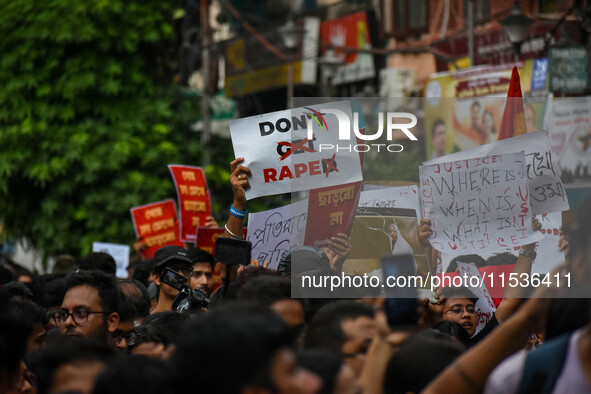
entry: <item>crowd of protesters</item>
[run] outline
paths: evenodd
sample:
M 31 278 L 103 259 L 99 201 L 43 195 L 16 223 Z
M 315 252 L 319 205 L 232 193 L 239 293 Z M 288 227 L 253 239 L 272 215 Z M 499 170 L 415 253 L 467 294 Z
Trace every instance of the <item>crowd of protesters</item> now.
M 253 393 L 539 393 L 591 393 L 591 333 L 587 290 L 591 272 L 587 262 L 591 256 L 591 215 L 590 200 L 582 203 L 577 226 L 562 238 L 560 247 L 568 253 L 565 266 L 556 268 L 573 273 L 574 283 L 570 288 L 540 288 L 528 294 L 531 289 L 508 289 L 485 327 L 476 333 L 478 311 L 474 293 L 466 287 L 447 287 L 436 293 L 437 299 L 416 300 L 419 318 L 412 329 L 396 329 L 389 326 L 382 296 L 341 299 L 293 298 L 291 279 L 300 273 L 291 260 L 297 254 L 306 271 L 318 273 L 339 272 L 352 247 L 343 233 L 333 239 L 325 250 L 309 247 L 295 248 L 283 257 L 276 271 L 256 261 L 246 267 L 226 266 L 224 285 L 215 287 L 213 274 L 216 259 L 201 249 L 165 246 L 158 250 L 151 261 L 139 261 L 130 265 L 128 280 L 115 278 L 116 262 L 106 253 L 91 253 L 77 263 L 72 257 L 60 256 L 52 274 L 36 275 L 5 259 L 0 266 L 0 393 Z M 246 212 L 245 190 L 249 187 L 250 172 L 238 159 L 232 162 L 230 181 L 234 195 L 233 210 Z M 535 244 L 521 246 L 524 252 L 511 260 L 516 273 L 530 272 L 535 253 Z M 244 224 L 242 215 L 230 215 L 225 228 L 226 236 L 239 238 Z M 422 243 L 426 246 L 431 232 L 429 221 L 422 220 L 418 231 Z M 190 290 L 177 288 L 170 278 L 171 272 L 183 276 Z M 184 310 L 178 302 L 183 291 L 192 306 Z M 477 265 L 485 261 L 474 254 L 463 259 Z

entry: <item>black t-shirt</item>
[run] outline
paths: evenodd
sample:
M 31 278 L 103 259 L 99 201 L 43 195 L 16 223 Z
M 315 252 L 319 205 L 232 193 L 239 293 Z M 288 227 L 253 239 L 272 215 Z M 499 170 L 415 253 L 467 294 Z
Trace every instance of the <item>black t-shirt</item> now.
M 468 347 L 472 347 L 476 345 L 477 343 L 483 339 L 495 329 L 499 324 L 496 318 L 496 314 L 494 312 L 492 317 L 489 321 L 483 328 L 482 330 L 472 337 L 470 339 L 468 342 Z

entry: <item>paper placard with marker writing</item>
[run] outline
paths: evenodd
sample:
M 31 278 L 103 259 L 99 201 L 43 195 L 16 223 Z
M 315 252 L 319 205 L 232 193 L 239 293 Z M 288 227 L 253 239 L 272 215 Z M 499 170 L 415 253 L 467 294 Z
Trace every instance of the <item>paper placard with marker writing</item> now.
M 250 213 L 248 219 L 248 225 L 247 238 L 252 244 L 251 258 L 259 260 L 262 265 L 267 261 L 270 261 L 269 269 L 277 269 L 282 254 L 291 247 L 303 245 L 305 236 L 308 204 L 307 200 L 303 200 L 282 207 L 261 212 L 254 213 Z
M 467 150 L 447 155 L 424 163 L 426 165 L 439 164 L 452 161 L 470 159 L 498 154 L 512 153 L 523 150 L 525 154 L 526 170 L 530 196 L 530 202 L 533 213 L 538 214 L 568 210 L 569 205 L 566 193 L 560 177 L 561 173 L 560 169 L 556 164 L 556 159 L 552 157 L 551 145 L 547 134 L 543 129 L 534 132 L 506 139 Z
M 437 164 L 419 166 L 422 217 L 432 219 L 433 234 L 429 240 L 436 250 L 454 255 L 490 251 L 495 249 L 518 246 L 534 242 L 541 238 L 541 234 L 533 232 L 524 151 L 517 153 L 503 154 Z
M 352 114 L 350 102 L 342 101 L 286 110 L 234 120 L 229 123 L 235 157 L 244 157 L 243 165 L 250 168 L 252 175 L 249 179 L 251 188 L 246 191 L 246 198 L 250 199 L 262 196 L 294 192 L 344 184 L 363 180 L 358 151 L 353 150 L 356 140 L 353 130 Z

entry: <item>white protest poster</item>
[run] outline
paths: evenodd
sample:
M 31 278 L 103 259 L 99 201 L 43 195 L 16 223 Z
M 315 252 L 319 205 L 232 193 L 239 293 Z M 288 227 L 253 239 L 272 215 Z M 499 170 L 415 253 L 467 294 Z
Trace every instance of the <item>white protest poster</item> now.
M 402 208 L 410 208 L 416 210 L 418 218 L 419 213 L 418 190 L 417 185 L 408 185 L 410 186 L 390 187 L 380 189 L 364 190 L 361 192 L 358 205 L 359 207 Z
M 552 152 L 557 159 L 565 183 L 577 187 L 591 187 L 591 97 L 577 97 L 575 98 L 555 98 L 549 101 L 546 113 L 545 126 L 549 133 L 550 143 Z
M 269 195 L 293 192 L 350 183 L 363 180 L 359 156 L 353 147 L 356 141 L 352 128 L 352 112 L 350 102 L 342 101 L 280 111 L 230 121 L 230 129 L 235 157 L 245 157 L 243 165 L 250 168 L 252 175 L 249 180 L 251 188 L 245 192 L 248 199 Z M 344 136 L 350 139 L 340 141 Z
M 295 203 L 274 209 L 256 213 L 250 213 L 248 219 L 247 240 L 252 242 L 252 250 L 251 255 L 253 259 L 259 260 L 261 264 L 270 260 L 269 269 L 276 269 L 283 253 L 288 250 L 293 246 L 299 246 L 304 244 L 308 204 L 306 199 Z
M 480 273 L 476 267 L 470 264 L 458 262 L 458 271 L 461 276 L 467 278 L 465 283 L 468 283 L 470 289 L 478 299 L 475 305 L 475 307 L 478 312 L 478 318 L 476 332 L 477 333 L 485 326 L 492 317 L 496 309 L 487 288 L 485 286 Z
M 525 154 L 530 201 L 533 213 L 538 214 L 568 210 L 569 205 L 566 193 L 560 177 L 561 173 L 557 164 L 556 155 L 552 155 L 551 145 L 547 134 L 543 129 L 534 132 L 484 145 L 467 150 L 447 155 L 424 163 L 424 165 L 440 164 L 446 162 L 469 159 L 499 154 L 519 152 L 523 150 Z
M 119 278 L 127 278 L 128 274 L 126 269 L 129 262 L 129 258 L 130 248 L 128 245 L 109 243 L 97 242 L 93 242 L 92 248 L 92 252 L 103 252 L 108 254 L 112 256 L 116 263 L 117 267 L 116 276 Z
M 437 164 L 420 166 L 419 170 L 422 217 L 431 219 L 433 233 L 430 239 L 432 246 L 438 251 L 455 255 L 471 253 L 479 253 L 527 244 L 538 240 L 541 236 L 532 230 L 531 217 L 524 153 L 520 152 Z

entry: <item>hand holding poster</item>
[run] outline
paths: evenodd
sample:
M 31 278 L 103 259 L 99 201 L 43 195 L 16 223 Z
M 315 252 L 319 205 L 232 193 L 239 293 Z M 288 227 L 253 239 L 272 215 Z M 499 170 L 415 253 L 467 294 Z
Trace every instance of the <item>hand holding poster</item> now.
M 141 237 L 148 247 L 142 253 L 142 258 L 147 259 L 152 258 L 157 249 L 165 245 L 169 245 L 186 246 L 179 240 L 179 229 L 174 201 L 171 198 L 163 201 L 148 204 L 131 208 L 131 214 L 137 239 Z
M 180 236 L 182 241 L 189 242 L 194 242 L 196 237 L 196 227 L 206 224 L 206 218 L 211 215 L 211 204 L 206 181 L 202 169 L 198 167 L 179 165 L 168 165 L 169 169 L 172 175 L 177 193 L 180 210 Z
M 533 213 L 538 214 L 565 210 L 569 209 L 568 200 L 560 176 L 560 171 L 553 158 L 548 137 L 544 130 L 539 130 L 534 132 L 488 144 L 441 157 L 424 163 L 426 165 L 438 164 L 458 160 L 472 159 L 497 154 L 512 153 L 523 150 L 525 154 L 530 200 Z
M 306 199 L 292 204 L 278 208 L 256 213 L 249 214 L 248 223 L 247 240 L 251 241 L 252 245 L 251 255 L 253 259 L 258 259 L 262 265 L 267 261 L 270 261 L 269 269 L 277 269 L 282 253 L 294 246 L 303 245 L 306 228 L 307 210 L 308 205 Z
M 422 202 L 422 216 L 432 220 L 433 233 L 430 240 L 434 248 L 442 252 L 456 255 L 471 252 L 477 253 L 505 247 L 518 246 L 534 242 L 541 237 L 531 229 L 531 210 L 529 200 L 524 153 L 520 152 L 438 164 L 421 166 L 419 171 Z
M 230 128 L 235 156 L 245 158 L 243 165 L 250 168 L 252 175 L 249 180 L 251 187 L 246 193 L 246 198 L 251 199 L 261 196 L 293 192 L 343 184 L 362 180 L 362 175 L 358 152 L 351 149 L 351 145 L 335 150 L 334 147 L 339 145 L 339 139 L 344 133 L 355 144 L 355 138 L 352 131 L 352 115 L 351 106 L 348 101 L 344 101 L 282 111 L 235 120 L 230 123 Z M 340 122 L 341 116 L 347 120 Z

